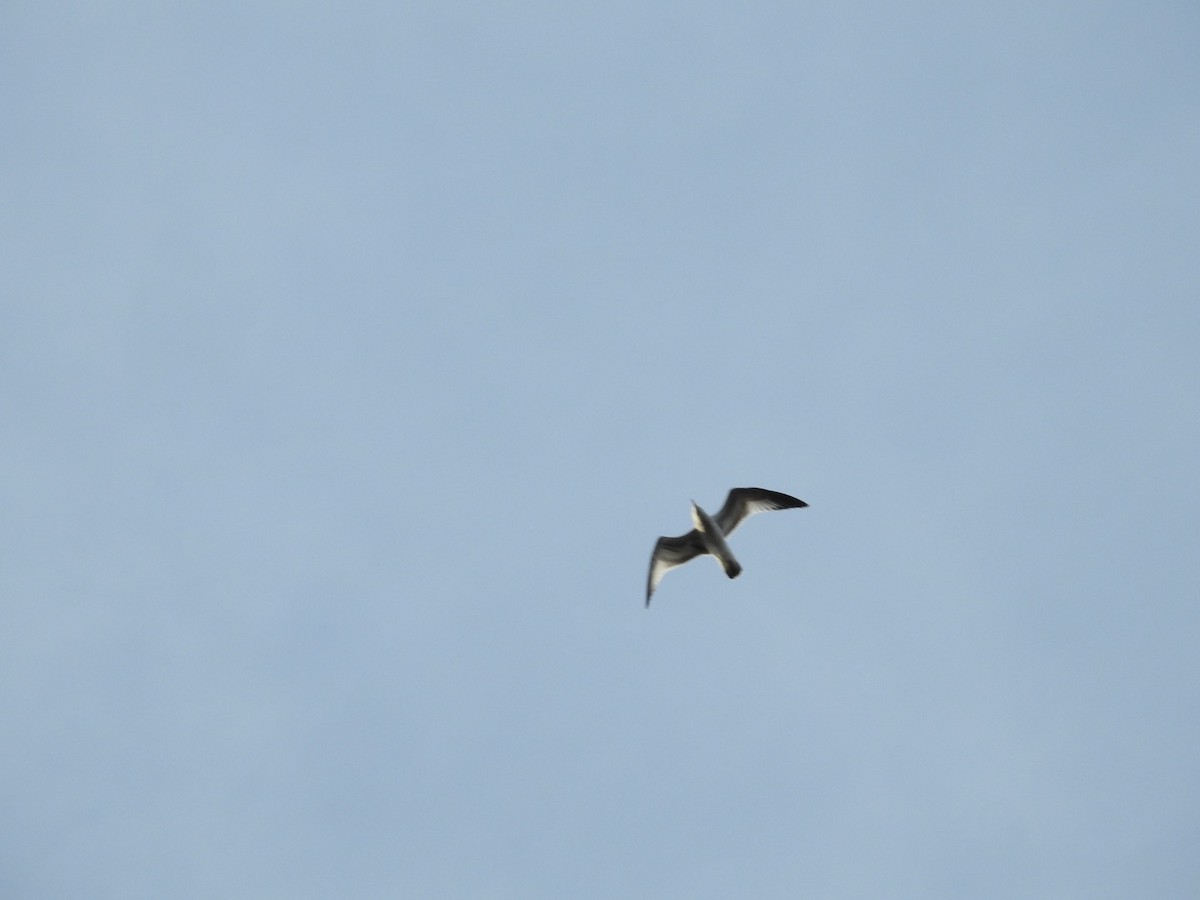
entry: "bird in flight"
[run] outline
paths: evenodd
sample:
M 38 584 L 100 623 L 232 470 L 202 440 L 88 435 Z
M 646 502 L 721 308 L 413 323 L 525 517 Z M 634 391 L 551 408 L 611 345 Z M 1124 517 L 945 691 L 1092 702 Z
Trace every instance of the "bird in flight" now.
M 743 520 L 758 512 L 807 507 L 807 503 L 789 495 L 760 488 L 733 488 L 729 493 L 724 504 L 715 516 L 711 516 L 692 500 L 691 511 L 694 529 L 679 537 L 660 537 L 656 543 L 651 559 L 646 591 L 646 608 L 650 605 L 651 596 L 666 572 L 704 554 L 713 554 L 731 580 L 739 575 L 743 568 L 733 555 L 725 540 Z

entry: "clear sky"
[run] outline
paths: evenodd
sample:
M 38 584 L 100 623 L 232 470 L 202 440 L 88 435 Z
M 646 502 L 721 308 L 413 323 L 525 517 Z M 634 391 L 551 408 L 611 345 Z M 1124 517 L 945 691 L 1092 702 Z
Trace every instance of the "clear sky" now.
M 1107 898 L 1200 896 L 1200 9 L 1193 2 L 1033 3 L 576 3 L 14 2 L 0 9 L 0 290 L 0 894 L 5 900 L 423 898 Z M 738 484 L 789 492 L 812 506 L 753 518 L 730 541 L 746 571 L 732 582 L 707 558 L 671 572 L 644 610 L 645 575 L 654 539 L 689 529 L 688 500 L 712 509 Z

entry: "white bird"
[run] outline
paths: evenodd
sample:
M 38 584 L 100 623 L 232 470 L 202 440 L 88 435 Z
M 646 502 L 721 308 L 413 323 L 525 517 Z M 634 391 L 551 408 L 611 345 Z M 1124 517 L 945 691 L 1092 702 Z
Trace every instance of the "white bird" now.
M 758 512 L 807 507 L 807 503 L 789 495 L 760 488 L 735 488 L 730 491 L 722 508 L 712 517 L 692 500 L 691 507 L 694 530 L 678 537 L 660 537 L 655 546 L 651 559 L 647 585 L 646 606 L 650 605 L 651 596 L 666 572 L 704 554 L 713 554 L 731 580 L 741 573 L 742 567 L 733 555 L 725 540 L 744 519 Z

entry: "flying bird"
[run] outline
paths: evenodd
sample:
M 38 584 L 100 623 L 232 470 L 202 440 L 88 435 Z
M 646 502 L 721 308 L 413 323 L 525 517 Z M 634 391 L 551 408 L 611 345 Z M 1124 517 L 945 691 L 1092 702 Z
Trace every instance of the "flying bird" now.
M 656 543 L 651 559 L 646 592 L 646 607 L 649 607 L 652 594 L 667 571 L 688 562 L 697 556 L 710 554 L 714 556 L 730 579 L 737 577 L 743 569 L 724 540 L 744 519 L 758 512 L 807 507 L 807 503 L 789 495 L 760 488 L 733 488 L 729 493 L 724 504 L 715 516 L 711 516 L 692 500 L 691 511 L 694 529 L 679 537 L 660 537 Z

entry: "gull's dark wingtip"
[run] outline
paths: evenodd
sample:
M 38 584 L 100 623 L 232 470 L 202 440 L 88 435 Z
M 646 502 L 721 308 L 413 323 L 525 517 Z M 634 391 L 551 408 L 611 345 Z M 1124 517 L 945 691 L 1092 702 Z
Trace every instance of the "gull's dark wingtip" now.
M 740 495 L 754 501 L 766 501 L 775 509 L 781 510 L 808 507 L 808 503 L 796 497 L 785 493 L 763 488 L 753 487 L 749 488 L 739 488 L 731 491 L 731 496 Z
M 794 509 L 808 507 L 808 503 L 791 495 L 785 493 L 763 489 L 754 489 L 761 492 L 763 497 L 777 504 L 779 509 Z

